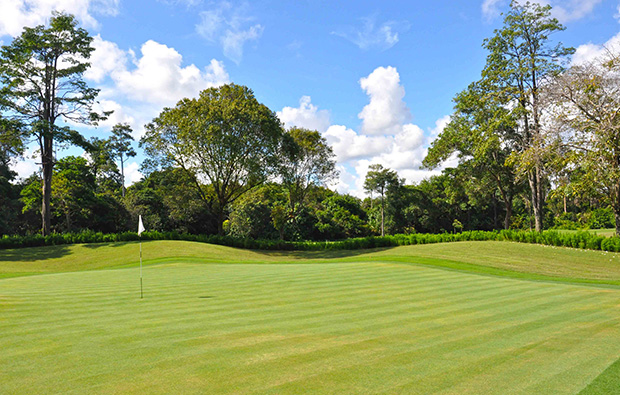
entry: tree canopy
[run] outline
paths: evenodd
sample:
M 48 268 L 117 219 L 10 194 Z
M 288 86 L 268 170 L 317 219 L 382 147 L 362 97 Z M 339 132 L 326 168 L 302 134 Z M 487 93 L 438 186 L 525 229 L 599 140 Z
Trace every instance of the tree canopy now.
M 185 170 L 196 179 L 196 185 L 204 199 L 207 200 L 207 192 L 201 184 L 201 180 L 209 182 L 215 196 L 215 209 L 218 214 L 219 232 L 223 232 L 223 223 L 227 206 L 247 191 L 264 182 L 271 176 L 277 173 L 277 167 L 283 131 L 276 114 L 264 105 L 258 102 L 249 88 L 234 84 L 228 84 L 220 87 L 207 89 L 201 92 L 198 98 L 181 100 L 175 107 L 164 109 L 161 114 L 146 126 L 146 133 L 140 143 L 148 155 L 160 164 L 173 164 Z

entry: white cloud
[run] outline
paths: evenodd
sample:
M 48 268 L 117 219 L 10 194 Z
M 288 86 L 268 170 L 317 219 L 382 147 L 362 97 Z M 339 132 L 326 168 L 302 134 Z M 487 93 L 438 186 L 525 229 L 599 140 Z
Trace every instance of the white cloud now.
M 614 36 L 602 45 L 589 43 L 578 46 L 572 58 L 572 65 L 588 63 L 603 56 L 609 51 L 616 53 L 620 53 L 620 32 Z
M 38 163 L 40 160 L 36 154 L 36 148 L 27 149 L 22 158 L 15 159 L 10 162 L 10 166 L 11 170 L 15 171 L 20 179 L 26 179 L 34 173 L 40 171 L 40 166 Z
M 99 83 L 103 81 L 106 76 L 114 72 L 119 72 L 125 69 L 127 61 L 127 53 L 120 49 L 117 44 L 109 41 L 103 40 L 99 34 L 94 36 L 92 45 L 94 50 L 88 60 L 91 65 L 84 74 L 85 78 Z
M 99 102 L 94 109 L 98 111 L 115 111 L 108 119 L 99 124 L 103 127 L 109 127 L 118 123 L 129 123 L 133 130 L 134 138 L 139 139 L 144 133 L 144 125 L 157 115 L 163 106 L 171 106 L 184 97 L 195 97 L 201 91 L 210 87 L 219 86 L 229 82 L 229 76 L 222 62 L 213 58 L 202 70 L 194 64 L 184 65 L 182 55 L 172 48 L 151 40 L 142 45 L 139 58 L 132 50 L 124 51 L 115 43 L 104 40 L 98 34 L 93 41 L 95 49 L 90 59 L 92 66 L 85 74 L 85 78 L 100 84 Z
M 52 15 L 52 11 L 64 11 L 74 15 L 85 27 L 99 29 L 99 24 L 93 15 L 117 15 L 119 0 L 2 0 L 0 3 L 0 36 L 9 35 L 14 37 L 20 35 L 25 26 L 32 27 L 46 23 Z
M 99 123 L 99 126 L 110 127 L 120 123 L 126 123 L 132 125 L 135 129 L 135 119 L 132 115 L 128 114 L 125 108 L 120 104 L 112 100 L 100 100 L 93 106 L 93 110 L 99 113 L 114 111 L 106 120 Z
M 141 165 L 137 162 L 134 161 L 126 163 L 124 168 L 125 178 L 125 186 L 128 187 L 134 183 L 139 181 L 143 178 L 143 174 L 139 170 Z
M 602 0 L 571 0 L 569 1 L 554 1 L 550 3 L 553 6 L 552 13 L 560 22 L 567 22 L 580 19 L 590 14 L 593 10 L 595 6 L 599 4 Z
M 231 2 L 222 1 L 214 8 L 200 13 L 201 22 L 195 26 L 196 32 L 205 39 L 213 44 L 217 43 L 221 45 L 223 50 L 224 55 L 238 64 L 241 62 L 243 55 L 243 49 L 246 42 L 251 41 L 257 41 L 264 31 L 264 27 L 259 24 L 253 24 L 254 18 L 248 15 L 248 5 L 245 3 L 237 7 L 233 6 Z
M 350 27 L 344 31 L 336 31 L 331 33 L 333 34 L 342 37 L 352 42 L 363 50 L 377 49 L 380 50 L 386 50 L 394 46 L 399 40 L 399 32 L 403 32 L 409 29 L 409 24 L 405 22 L 388 21 L 381 24 L 377 25 L 375 16 L 360 19 L 363 25 L 361 28 L 354 28 Z
M 364 107 L 358 116 L 363 121 L 362 126 L 362 131 L 367 134 L 393 134 L 397 133 L 402 124 L 410 118 L 411 114 L 404 101 L 405 91 L 400 82 L 400 78 L 397 70 L 393 67 L 378 67 L 367 77 L 360 79 L 360 86 L 370 98 L 370 103 Z
M 530 2 L 542 5 L 552 5 L 551 15 L 563 23 L 581 19 L 591 14 L 593 10 L 602 0 L 530 0 Z M 484 0 L 481 7 L 483 15 L 488 19 L 493 19 L 499 16 L 503 9 L 508 10 L 509 0 Z M 523 4 L 527 1 L 523 0 L 518 2 Z
M 442 168 L 432 171 L 419 169 L 427 152 L 428 146 L 441 132 L 450 120 L 450 116 L 443 116 L 436 121 L 434 127 L 426 132 L 417 125 L 405 122 L 411 115 L 403 100 L 405 92 L 396 69 L 392 67 L 378 67 L 367 77 L 360 79 L 360 84 L 369 96 L 370 102 L 358 116 L 363 120 L 362 129 L 359 133 L 342 125 L 332 125 L 323 134 L 336 155 L 340 175 L 334 186 L 340 192 L 365 197 L 363 187 L 365 176 L 371 164 L 380 164 L 385 167 L 397 171 L 398 175 L 408 183 L 414 183 L 433 175 L 440 174 Z M 454 165 L 456 158 L 452 158 L 443 165 Z
M 435 122 L 435 126 L 431 131 L 430 135 L 430 139 L 433 140 L 441 133 L 448 124 L 450 122 L 451 116 L 447 115 L 440 118 Z
M 343 163 L 355 159 L 376 156 L 389 149 L 392 145 L 392 138 L 389 136 L 369 136 L 358 134 L 353 130 L 341 125 L 332 125 L 323 135 L 332 148 L 339 162 Z
M 310 96 L 302 96 L 299 102 L 299 107 L 285 107 L 280 111 L 277 112 L 277 116 L 284 124 L 286 128 L 294 127 L 300 127 L 321 132 L 325 132 L 330 125 L 330 113 L 326 110 L 319 110 L 317 106 L 312 104 Z
M 485 17 L 489 19 L 493 19 L 499 16 L 501 12 L 499 8 L 505 3 L 505 0 L 484 0 L 481 7 L 482 8 L 482 12 Z
M 118 90 L 134 100 L 165 105 L 171 105 L 184 97 L 194 97 L 203 89 L 224 84 L 230 80 L 222 62 L 213 59 L 202 71 L 195 65 L 182 66 L 182 56 L 174 48 L 149 40 L 142 46 L 141 51 L 142 56 L 138 59 L 134 60 L 135 68 L 131 70 L 127 69 L 124 58 L 119 56 L 118 63 L 109 66 L 110 75 Z M 95 76 L 100 77 L 97 73 Z

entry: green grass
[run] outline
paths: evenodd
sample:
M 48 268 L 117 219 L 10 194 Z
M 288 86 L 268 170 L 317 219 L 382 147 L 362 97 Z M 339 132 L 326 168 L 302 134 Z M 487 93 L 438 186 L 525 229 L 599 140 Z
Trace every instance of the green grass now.
M 584 231 L 606 237 L 610 237 L 615 235 L 615 228 L 607 228 L 605 229 L 592 229 L 580 230 L 580 231 Z M 574 233 L 578 232 L 578 230 L 572 230 L 558 229 L 557 232 L 564 233 Z
M 186 242 L 161 241 L 143 243 L 145 299 L 139 300 L 138 244 L 80 245 L 0 251 L 0 321 L 0 393 L 437 393 L 605 393 L 619 387 L 620 329 L 620 258 L 608 253 L 499 242 L 470 242 L 412 246 L 368 251 L 258 252 Z

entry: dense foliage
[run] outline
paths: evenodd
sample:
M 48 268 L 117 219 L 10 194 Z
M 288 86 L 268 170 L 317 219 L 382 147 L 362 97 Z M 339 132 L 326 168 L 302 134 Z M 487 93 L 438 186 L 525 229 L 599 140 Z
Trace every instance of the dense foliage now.
M 337 177 L 336 157 L 321 133 L 301 128 L 285 129 L 274 112 L 258 101 L 249 87 L 231 84 L 206 89 L 195 98 L 184 98 L 172 108 L 165 108 L 147 126 L 139 145 L 144 149 L 143 179 L 125 189 L 124 163 L 134 152 L 130 126 L 123 124 L 114 125 L 110 138 L 85 140 L 76 131 L 55 125 L 57 117 L 87 123 L 101 119 L 89 109 L 98 92 L 84 85 L 81 76 L 86 67 L 92 39 L 69 15 L 55 14 L 47 27 L 28 29 L 11 44 L 2 48 L 0 59 L 0 235 L 20 235 L 35 241 L 44 219 L 44 235 L 60 241 L 62 234 L 97 235 L 112 240 L 136 229 L 137 217 L 141 215 L 148 230 L 162 234 L 211 235 L 245 246 L 279 245 L 289 249 L 287 242 L 323 243 L 327 240 L 352 240 L 333 245 L 385 243 L 358 240 L 419 240 L 419 234 L 441 233 L 440 238 L 457 238 L 474 231 L 610 228 L 620 232 L 620 57 L 610 49 L 603 58 L 565 68 L 571 49 L 550 41 L 551 35 L 565 29 L 551 15 L 550 6 L 513 2 L 501 28 L 482 44 L 489 53 L 480 78 L 454 97 L 454 111 L 447 126 L 433 142 L 423 163 L 428 168 L 440 168 L 449 157 L 458 156 L 458 165 L 410 186 L 394 170 L 372 163 L 364 181 L 365 199 L 329 190 L 329 183 Z M 56 72 L 59 78 L 72 78 L 70 101 L 57 103 L 64 110 L 45 119 L 20 107 L 40 82 L 45 83 L 48 72 Z M 21 181 L 9 167 L 12 158 L 22 154 L 28 137 L 35 137 L 44 145 L 40 147 L 42 170 Z M 88 151 L 81 157 L 53 158 L 50 150 L 59 142 L 81 144 Z M 39 69 L 42 62 L 60 57 L 76 61 L 57 69 Z M 573 245 L 576 236 L 560 236 L 559 245 Z M 75 35 L 73 44 L 58 44 L 59 36 Z M 578 243 L 602 244 L 590 238 Z M 54 97 L 43 97 L 42 108 Z M 24 83 L 31 72 L 32 86 Z M 387 239 L 366 238 L 381 235 Z
M 0 249 L 83 243 L 97 243 L 160 240 L 179 240 L 199 242 L 256 250 L 296 250 L 309 251 L 332 250 L 352 250 L 394 247 L 398 246 L 466 241 L 506 241 L 583 249 L 620 252 L 620 237 L 604 237 L 588 232 L 560 232 L 551 230 L 542 232 L 502 230 L 500 231 L 470 231 L 459 233 L 421 234 L 399 234 L 388 236 L 373 236 L 347 239 L 340 241 L 291 241 L 256 239 L 217 235 L 198 235 L 185 233 L 152 231 L 144 232 L 139 236 L 134 231 L 115 234 L 106 234 L 99 232 L 90 232 L 55 234 L 48 236 L 35 235 L 29 236 L 5 236 L 0 238 Z

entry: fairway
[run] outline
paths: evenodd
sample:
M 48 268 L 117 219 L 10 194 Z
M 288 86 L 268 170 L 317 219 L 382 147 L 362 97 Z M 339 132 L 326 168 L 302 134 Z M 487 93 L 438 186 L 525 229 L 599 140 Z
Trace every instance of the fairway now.
M 134 257 L 118 258 L 137 249 L 134 242 L 110 252 L 118 259 L 110 264 L 84 268 L 97 270 L 64 272 L 56 267 L 47 274 L 0 278 L 0 393 L 432 393 L 579 393 L 620 357 L 620 291 L 614 283 L 620 279 L 614 272 L 605 277 L 600 269 L 619 262 L 603 253 L 494 242 L 408 247 L 367 252 L 301 253 L 263 253 L 181 242 L 145 242 L 147 264 L 144 269 L 145 298 L 140 301 L 138 273 Z M 505 250 L 523 248 L 523 256 L 504 257 L 523 270 L 513 278 L 505 273 L 509 265 L 499 259 L 487 258 L 492 271 L 467 272 L 476 261 L 470 249 L 476 248 L 481 256 L 494 256 Z M 569 272 L 537 272 L 530 254 L 535 250 L 541 255 L 566 254 Z M 593 262 L 592 279 L 601 282 L 594 285 L 575 285 L 561 281 L 575 271 L 578 261 Z M 29 264 L 18 260 L 18 250 L 0 253 L 0 264 L 14 274 Z M 48 262 L 78 260 L 82 246 L 73 246 Z M 23 251 L 44 256 L 46 249 Z M 541 276 L 555 276 L 557 281 L 540 281 Z M 97 252 L 104 258 L 108 247 L 102 246 Z M 40 269 L 37 263 L 28 268 L 30 274 Z M 532 271 L 533 279 L 517 278 Z

